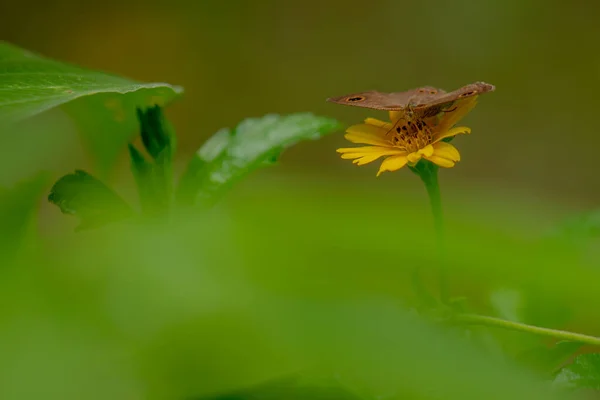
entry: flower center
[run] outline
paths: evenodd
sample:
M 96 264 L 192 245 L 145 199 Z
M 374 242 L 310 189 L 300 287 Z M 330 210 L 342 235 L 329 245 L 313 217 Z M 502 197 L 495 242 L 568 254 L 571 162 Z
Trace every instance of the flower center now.
M 433 137 L 431 128 L 421 119 L 410 120 L 406 121 L 403 119 L 397 121 L 392 130 L 387 134 L 391 136 L 390 140 L 393 146 L 400 148 L 410 153 L 416 152 L 421 149 L 432 143 Z

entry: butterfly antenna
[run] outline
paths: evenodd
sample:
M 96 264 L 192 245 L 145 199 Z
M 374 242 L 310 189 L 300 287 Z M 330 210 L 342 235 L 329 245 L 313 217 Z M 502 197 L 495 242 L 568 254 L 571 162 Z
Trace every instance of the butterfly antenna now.
M 386 132 L 385 136 L 389 135 L 389 134 L 395 130 L 401 120 L 404 120 L 408 122 L 408 120 L 404 117 L 400 117 L 402 118 L 397 119 L 395 123 L 393 123 L 392 128 Z

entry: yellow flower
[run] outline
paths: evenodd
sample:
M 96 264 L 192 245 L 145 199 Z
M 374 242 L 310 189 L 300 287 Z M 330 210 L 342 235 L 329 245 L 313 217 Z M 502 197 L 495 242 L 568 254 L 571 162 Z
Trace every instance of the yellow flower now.
M 452 168 L 460 159 L 460 154 L 454 146 L 441 140 L 460 134 L 467 134 L 472 131 L 467 127 L 450 128 L 475 106 L 475 98 L 471 99 L 458 109 L 443 115 L 439 122 L 433 117 L 424 120 L 418 119 L 408 122 L 403 112 L 391 111 L 389 114 L 391 122 L 385 122 L 372 118 L 367 118 L 363 124 L 350 126 L 346 131 L 345 138 L 353 143 L 365 144 L 369 146 L 337 149 L 343 159 L 352 159 L 354 164 L 363 165 L 370 163 L 382 157 L 386 157 L 380 166 L 377 176 L 386 171 L 395 171 L 407 165 L 413 166 L 423 158 L 441 167 Z

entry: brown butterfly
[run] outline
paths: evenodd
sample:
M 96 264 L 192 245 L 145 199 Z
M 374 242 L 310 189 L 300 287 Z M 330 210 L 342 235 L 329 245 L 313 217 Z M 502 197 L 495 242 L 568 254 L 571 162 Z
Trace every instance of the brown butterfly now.
M 477 82 L 465 86 L 457 90 L 448 93 L 441 89 L 427 86 L 410 90 L 404 92 L 384 93 L 376 91 L 371 91 L 356 93 L 339 97 L 330 98 L 326 100 L 334 103 L 388 111 L 402 111 L 409 107 L 416 111 L 442 105 L 448 103 L 452 103 L 458 100 L 481 94 L 495 90 L 493 85 L 483 82 Z
M 327 99 L 327 101 L 340 104 L 387 111 L 395 111 L 402 115 L 407 114 L 408 120 L 413 120 L 415 116 L 419 120 L 427 121 L 431 124 L 436 125 L 444 123 L 448 128 L 469 112 L 475 105 L 475 101 L 478 95 L 495 90 L 493 85 L 483 82 L 475 82 L 459 89 L 448 93 L 441 89 L 429 86 L 422 87 L 403 92 L 385 93 L 374 91 L 361 92 Z M 450 114 L 455 114 L 450 118 L 445 117 Z

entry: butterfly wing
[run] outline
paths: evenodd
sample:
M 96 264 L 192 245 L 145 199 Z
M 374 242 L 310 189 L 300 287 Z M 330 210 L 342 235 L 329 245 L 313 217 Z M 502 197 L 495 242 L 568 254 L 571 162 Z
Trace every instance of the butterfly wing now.
M 495 90 L 493 85 L 482 82 L 475 82 L 477 83 L 470 84 L 449 93 L 440 93 L 421 100 L 417 98 L 418 99 L 411 100 L 410 104 L 415 111 L 422 112 L 428 109 L 437 110 L 451 108 L 455 102 L 458 102 L 469 97 L 477 96 L 484 93 Z M 433 110 L 426 113 L 429 114 L 433 113 Z
M 330 98 L 327 101 L 338 104 L 354 106 L 373 109 L 389 111 L 403 111 L 409 103 L 417 102 L 421 104 L 428 101 L 431 98 L 432 94 L 445 93 L 443 90 L 427 86 L 420 88 L 414 89 L 404 92 L 386 93 L 375 91 L 360 92 L 338 97 Z
M 463 117 L 475 106 L 478 95 L 495 90 L 493 85 L 483 82 L 476 82 L 448 93 L 443 90 L 429 86 L 414 89 L 403 92 L 387 93 L 371 91 L 356 93 L 327 99 L 327 101 L 340 104 L 380 110 L 391 111 L 390 116 L 393 121 L 402 118 L 407 107 L 430 126 L 437 126 L 441 129 L 449 129 Z
M 440 129 L 449 129 L 468 113 L 476 104 L 476 100 L 478 95 L 495 90 L 493 85 L 482 82 L 477 82 L 465 86 L 455 91 L 435 96 L 419 104 L 412 102 L 410 104 L 415 113 L 423 119 L 429 124 L 436 125 L 440 125 Z

